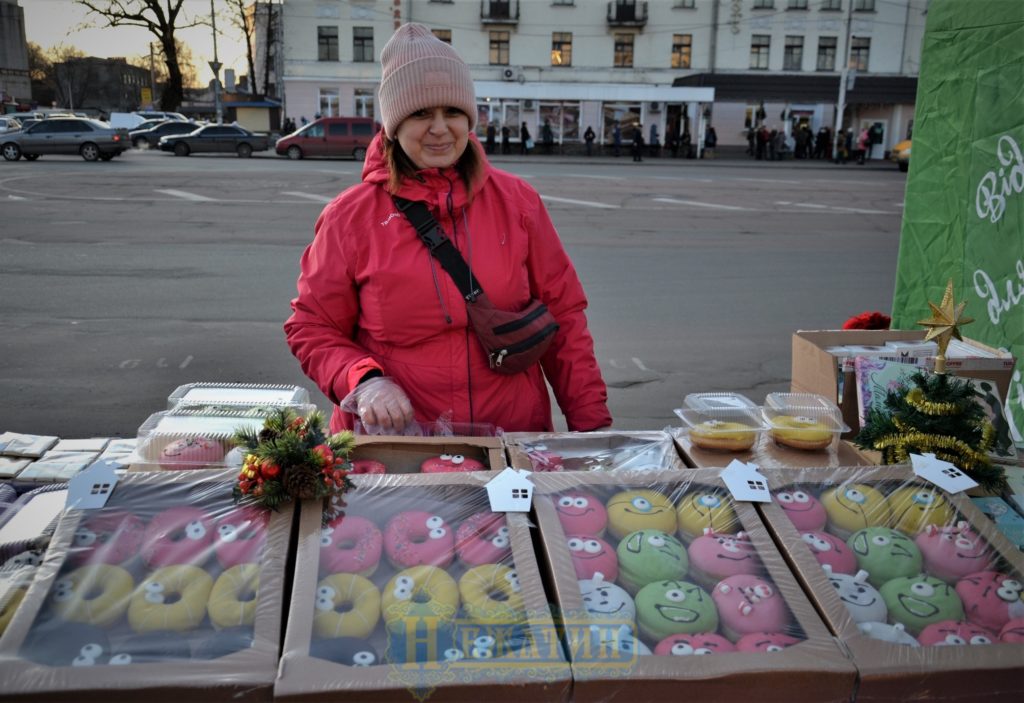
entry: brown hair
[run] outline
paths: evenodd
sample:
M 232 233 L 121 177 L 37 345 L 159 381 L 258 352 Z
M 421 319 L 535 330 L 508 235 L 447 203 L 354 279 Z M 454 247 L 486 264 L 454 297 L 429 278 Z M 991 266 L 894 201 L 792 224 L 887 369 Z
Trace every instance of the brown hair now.
M 389 192 L 394 193 L 398 192 L 403 181 L 409 179 L 418 179 L 418 169 L 402 148 L 397 139 L 391 139 L 382 133 L 383 149 L 384 160 L 389 174 L 388 187 Z M 457 161 L 454 166 L 466 189 L 468 197 L 472 198 L 473 184 L 483 176 L 484 163 L 474 139 L 470 138 L 464 151 Z

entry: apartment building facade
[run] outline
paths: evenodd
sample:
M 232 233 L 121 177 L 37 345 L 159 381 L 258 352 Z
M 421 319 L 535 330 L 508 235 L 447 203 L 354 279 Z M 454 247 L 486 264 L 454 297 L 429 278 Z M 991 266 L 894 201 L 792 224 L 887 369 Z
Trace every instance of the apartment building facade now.
M 551 126 L 557 142 L 567 149 L 580 145 L 588 125 L 598 134 L 598 143 L 609 144 L 617 124 L 626 141 L 634 128 L 644 129 L 644 137 L 687 134 L 700 145 L 707 125 L 715 124 L 720 146 L 745 143 L 745 128 L 758 120 L 817 128 L 834 122 L 840 71 L 848 53 L 857 67 L 846 121 L 867 120 L 884 123 L 884 149 L 899 140 L 911 119 L 926 0 L 284 0 L 281 6 L 282 68 L 286 114 L 298 122 L 320 115 L 377 116 L 376 94 L 380 78 L 379 52 L 397 26 L 412 21 L 423 23 L 456 48 L 470 66 L 476 87 L 481 139 L 489 124 L 509 128 L 511 139 L 518 142 L 523 122 L 536 139 L 545 121 Z M 893 80 L 903 87 L 903 94 L 894 94 Z

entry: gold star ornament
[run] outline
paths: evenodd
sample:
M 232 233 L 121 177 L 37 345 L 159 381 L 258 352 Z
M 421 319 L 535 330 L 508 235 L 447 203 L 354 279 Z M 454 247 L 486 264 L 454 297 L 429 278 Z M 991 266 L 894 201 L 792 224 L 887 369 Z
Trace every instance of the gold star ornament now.
M 938 347 L 938 352 L 935 362 L 935 374 L 946 374 L 946 350 L 951 339 L 955 338 L 962 341 L 959 327 L 974 322 L 973 318 L 962 316 L 966 301 L 960 303 L 954 307 L 953 282 L 950 278 L 939 307 L 929 301 L 933 317 L 922 320 L 916 324 L 929 328 L 924 341 L 936 340 Z

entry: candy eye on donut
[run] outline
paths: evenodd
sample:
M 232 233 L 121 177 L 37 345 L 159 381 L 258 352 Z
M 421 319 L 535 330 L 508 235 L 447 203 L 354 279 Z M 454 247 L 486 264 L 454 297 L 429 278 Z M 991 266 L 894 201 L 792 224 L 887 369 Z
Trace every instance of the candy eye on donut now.
M 431 529 L 440 528 L 444 525 L 444 521 L 442 517 L 436 515 L 429 517 L 426 521 L 426 527 Z
M 871 539 L 872 543 L 878 546 L 884 546 L 889 545 L 891 541 L 888 536 L 882 535 L 874 535 Z
M 786 492 L 781 492 L 776 495 L 777 500 L 782 503 L 789 504 L 795 502 L 794 496 Z
M 196 520 L 189 523 L 185 528 L 185 534 L 188 539 L 195 540 L 201 540 L 206 534 L 206 529 L 201 521 Z
M 156 604 L 162 604 L 166 601 L 162 592 L 149 590 L 148 589 L 144 596 L 144 600 L 149 603 Z
M 94 666 L 96 662 L 94 658 L 81 654 L 71 661 L 71 666 L 76 667 L 90 666 Z
M 521 588 L 517 572 L 513 570 L 505 573 L 504 577 L 506 581 L 510 584 L 513 590 L 518 592 Z
M 783 647 L 774 644 L 770 644 L 765 648 L 764 652 L 779 652 L 783 650 Z
M 80 547 L 88 547 L 95 543 L 97 539 L 96 533 L 86 528 L 79 528 L 75 531 L 74 538 L 74 545 Z
M 163 584 L 159 582 L 152 581 L 145 584 L 144 588 L 147 592 L 158 593 L 162 593 L 165 589 Z
M 586 540 L 583 545 L 583 550 L 590 554 L 599 554 L 602 550 L 601 544 L 595 540 Z
M 573 498 L 569 496 L 564 496 L 559 499 L 558 504 L 559 506 L 564 508 L 573 507 L 575 503 Z
M 955 646 L 965 645 L 966 641 L 958 635 L 954 634 L 948 634 L 942 644 L 946 645 Z
M 453 455 L 449 454 L 440 454 L 439 458 L 444 461 L 450 461 L 453 457 Z
M 969 644 L 974 645 L 985 645 L 992 644 L 992 640 L 988 637 L 984 635 L 975 635 L 970 638 Z
M 74 582 L 70 579 L 62 579 L 57 581 L 54 587 L 53 599 L 58 602 L 67 601 L 73 597 Z
M 935 495 L 929 491 L 918 491 L 913 495 L 912 500 L 915 503 L 926 506 L 931 505 L 935 502 Z
M 430 530 L 429 535 L 429 539 L 440 539 L 444 537 L 447 533 L 446 529 L 442 527 L 437 527 Z
M 845 495 L 852 502 L 860 504 L 864 504 L 867 500 L 867 498 L 860 490 L 851 488 L 846 490 Z
M 330 611 L 334 609 L 334 605 L 332 597 L 321 596 L 317 598 L 315 605 L 315 609 L 322 611 Z
M 509 541 L 508 537 L 501 535 L 497 535 L 491 539 L 491 543 L 495 548 L 503 549 L 509 546 Z
M 650 501 L 645 498 L 641 497 L 635 497 L 631 502 L 634 508 L 640 511 L 645 512 L 650 511 L 652 508 Z
M 673 589 L 666 591 L 665 596 L 666 599 L 673 602 L 681 602 L 685 600 L 686 596 L 684 591 L 679 589 Z
M 232 542 L 237 538 L 239 530 L 234 525 L 228 524 L 222 524 L 217 528 L 218 535 L 221 540 L 227 542 Z
M 587 499 L 583 497 L 577 497 L 573 502 L 574 506 L 581 509 L 587 507 L 589 503 Z
M 324 585 L 319 587 L 316 594 L 318 599 L 323 598 L 332 599 L 336 596 L 336 592 L 332 587 Z
M 647 540 L 648 544 L 656 548 L 664 547 L 666 545 L 666 541 L 662 535 L 650 535 Z
M 910 589 L 915 595 L 923 597 L 929 597 L 935 594 L 935 588 L 930 584 L 923 582 L 917 582 L 912 585 Z
M 690 644 L 685 642 L 676 642 L 671 649 L 671 654 L 677 656 L 684 656 L 693 654 L 694 650 Z
M 320 538 L 320 543 L 322 547 L 329 547 L 333 541 L 331 536 L 334 532 L 333 528 L 328 528 L 321 529 Z
M 97 643 L 90 643 L 85 645 L 81 648 L 80 653 L 83 656 L 94 660 L 100 657 L 103 652 L 103 647 Z
M 570 538 L 567 543 L 570 550 L 576 552 L 584 550 L 584 541 L 578 538 Z
M 500 536 L 508 537 L 510 533 L 508 527 L 503 525 L 496 533 L 499 537 Z
M 1001 599 L 1012 603 L 1020 600 L 1020 594 L 1022 587 L 1020 583 L 1015 580 L 1010 579 L 1003 581 L 1000 587 L 997 591 L 997 594 Z
M 126 653 L 121 653 L 114 655 L 110 658 L 108 663 L 111 665 L 127 665 L 132 663 L 132 658 L 130 654 Z
M 370 666 L 374 664 L 376 660 L 375 655 L 369 651 L 360 651 L 353 655 L 352 661 L 354 666 Z
M 458 465 L 464 463 L 465 459 L 463 455 L 456 454 L 451 456 L 451 463 Z

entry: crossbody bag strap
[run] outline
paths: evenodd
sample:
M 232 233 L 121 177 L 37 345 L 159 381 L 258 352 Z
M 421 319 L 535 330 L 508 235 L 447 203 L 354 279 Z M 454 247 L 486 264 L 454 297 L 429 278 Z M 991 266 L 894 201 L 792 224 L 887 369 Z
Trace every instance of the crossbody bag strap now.
M 466 301 L 473 302 L 483 292 L 464 259 L 429 211 L 425 203 L 411 200 L 392 195 L 393 200 L 398 208 L 415 228 L 420 239 L 452 279 Z

